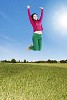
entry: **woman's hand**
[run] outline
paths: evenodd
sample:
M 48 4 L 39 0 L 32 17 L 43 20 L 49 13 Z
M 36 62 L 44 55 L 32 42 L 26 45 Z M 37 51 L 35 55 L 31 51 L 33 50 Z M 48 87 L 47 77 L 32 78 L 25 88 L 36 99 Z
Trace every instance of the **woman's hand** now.
M 43 7 L 40 7 L 40 9 L 43 9 Z
M 30 7 L 28 4 L 27 6 L 28 10 Z

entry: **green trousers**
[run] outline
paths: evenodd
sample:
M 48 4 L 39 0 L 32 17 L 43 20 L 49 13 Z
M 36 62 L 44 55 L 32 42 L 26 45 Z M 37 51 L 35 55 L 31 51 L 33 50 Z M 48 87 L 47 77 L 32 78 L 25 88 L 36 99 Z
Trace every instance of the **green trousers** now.
M 34 46 L 30 46 L 30 49 L 36 51 L 36 50 L 40 51 L 42 47 L 42 34 L 40 34 L 34 33 L 32 37 L 33 45 Z

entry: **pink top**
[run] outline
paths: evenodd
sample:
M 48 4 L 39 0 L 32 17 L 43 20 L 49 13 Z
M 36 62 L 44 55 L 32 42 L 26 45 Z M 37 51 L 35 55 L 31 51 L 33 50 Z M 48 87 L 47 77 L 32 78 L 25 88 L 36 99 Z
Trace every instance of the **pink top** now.
M 41 11 L 41 15 L 39 20 L 33 20 L 30 13 L 30 8 L 28 8 L 28 14 L 30 22 L 31 23 L 33 27 L 33 31 L 35 32 L 36 31 L 42 31 L 43 30 L 42 23 L 43 14 L 44 10 L 42 8 Z

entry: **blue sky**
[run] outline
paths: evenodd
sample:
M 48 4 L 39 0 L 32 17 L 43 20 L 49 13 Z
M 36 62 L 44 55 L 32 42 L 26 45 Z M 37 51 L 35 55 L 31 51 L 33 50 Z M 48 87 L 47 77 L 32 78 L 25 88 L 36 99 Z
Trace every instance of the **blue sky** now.
M 56 60 L 67 59 L 67 30 L 65 30 L 61 27 L 58 26 L 58 22 L 57 21 L 58 17 L 58 13 L 60 16 L 64 14 L 63 13 L 61 14 L 63 8 L 67 13 L 67 7 L 66 9 L 67 4 L 67 0 L 0 0 L 0 60 L 7 59 L 7 60 L 11 60 L 13 58 L 17 59 L 15 60 L 19 60 L 23 61 L 25 59 L 29 61 L 41 60 L 56 59 Z M 43 32 L 43 39 L 42 50 L 40 51 L 28 51 L 26 50 L 28 46 L 32 44 L 32 41 L 33 29 L 29 21 L 28 15 L 27 12 L 27 5 L 30 5 L 31 7 L 31 14 L 35 12 L 39 15 L 37 16 L 40 17 L 40 8 L 38 7 L 44 7 L 44 14 L 42 24 L 44 29 Z M 67 29 L 67 26 L 66 27 Z

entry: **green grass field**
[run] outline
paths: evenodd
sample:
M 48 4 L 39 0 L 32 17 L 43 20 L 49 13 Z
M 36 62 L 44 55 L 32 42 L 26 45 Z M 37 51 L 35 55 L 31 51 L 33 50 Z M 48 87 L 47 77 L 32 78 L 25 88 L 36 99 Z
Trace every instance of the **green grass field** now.
M 67 100 L 67 64 L 35 64 L 37 63 L 31 64 L 12 64 L 4 63 L 0 63 L 0 100 Z

